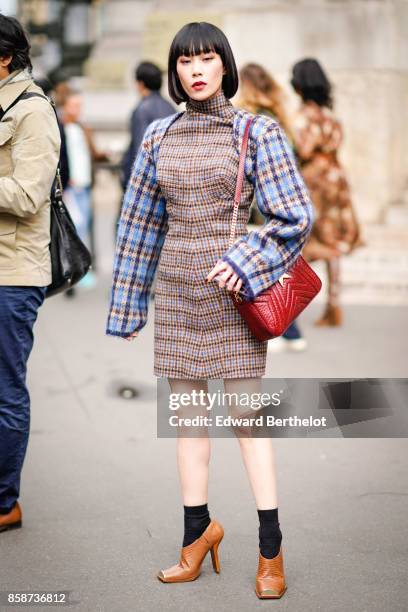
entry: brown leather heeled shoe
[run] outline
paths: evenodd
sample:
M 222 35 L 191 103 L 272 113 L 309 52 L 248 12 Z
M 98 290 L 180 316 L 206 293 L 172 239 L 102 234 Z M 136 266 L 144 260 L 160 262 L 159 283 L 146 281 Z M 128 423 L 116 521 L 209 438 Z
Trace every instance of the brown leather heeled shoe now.
M 321 318 L 315 321 L 315 326 L 341 326 L 343 322 L 342 309 L 338 306 L 328 304 L 325 311 Z
M 284 573 L 283 558 L 282 548 L 281 546 L 278 555 L 271 559 L 264 558 L 259 551 L 259 560 L 256 581 L 255 591 L 257 596 L 262 599 L 279 598 L 284 594 L 287 589 Z
M 182 582 L 195 580 L 200 575 L 202 563 L 208 551 L 211 551 L 211 556 L 213 568 L 216 573 L 220 573 L 220 564 L 218 554 L 218 547 L 224 535 L 224 530 L 220 523 L 213 519 L 201 536 L 189 545 L 181 548 L 181 551 L 179 563 L 159 572 L 157 576 L 162 582 Z
M 18 528 L 22 526 L 22 516 L 21 507 L 17 501 L 12 510 L 8 514 L 4 515 L 0 515 L 0 532 L 4 531 Z

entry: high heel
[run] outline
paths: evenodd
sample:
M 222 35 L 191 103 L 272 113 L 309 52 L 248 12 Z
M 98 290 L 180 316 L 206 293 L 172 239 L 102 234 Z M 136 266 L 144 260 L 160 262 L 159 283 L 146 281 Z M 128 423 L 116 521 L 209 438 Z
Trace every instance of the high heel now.
M 202 563 L 209 550 L 210 551 L 213 568 L 216 573 L 220 573 L 220 563 L 218 553 L 218 547 L 224 535 L 224 530 L 221 524 L 213 519 L 200 537 L 188 546 L 182 547 L 180 557 L 179 563 L 159 572 L 157 576 L 162 582 L 182 582 L 195 580 L 200 575 Z
M 221 539 L 213 545 L 214 546 L 210 549 L 213 568 L 216 573 L 220 573 L 220 563 L 218 553 L 218 547 L 222 539 L 222 536 Z
M 279 553 L 271 559 L 264 558 L 260 552 L 259 553 L 258 571 L 257 569 L 255 592 L 258 598 L 265 599 L 281 598 L 287 589 L 287 586 L 285 582 L 282 547 L 280 547 Z

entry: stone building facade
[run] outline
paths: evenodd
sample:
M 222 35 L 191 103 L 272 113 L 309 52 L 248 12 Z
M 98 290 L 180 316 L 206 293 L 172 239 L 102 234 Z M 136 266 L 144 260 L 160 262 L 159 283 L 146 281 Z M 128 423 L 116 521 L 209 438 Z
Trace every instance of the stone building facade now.
M 96 0 L 87 2 L 74 0 L 73 4 L 82 5 L 82 19 L 87 14 L 87 30 L 91 44 L 82 79 L 85 93 L 87 120 L 106 135 L 113 130 L 119 140 L 126 137 L 126 123 L 135 98 L 132 79 L 134 67 L 141 59 L 156 61 L 165 69 L 169 43 L 179 27 L 190 21 L 201 20 L 211 21 L 222 28 L 229 39 L 239 66 L 248 61 L 256 61 L 268 68 L 286 90 L 289 108 L 295 110 L 298 100 L 289 87 L 290 70 L 294 62 L 305 57 L 317 57 L 322 63 L 334 84 L 336 110 L 344 125 L 346 135 L 342 156 L 348 171 L 359 216 L 366 223 L 384 223 L 393 216 L 407 222 L 408 146 L 408 0 L 213 0 L 184 2 L 180 0 Z M 22 14 L 28 10 L 42 11 L 41 18 L 46 21 L 55 3 L 51 0 L 25 0 L 14 3 Z M 84 25 L 77 9 L 77 29 L 85 36 Z M 76 32 L 75 19 L 71 26 L 72 32 Z

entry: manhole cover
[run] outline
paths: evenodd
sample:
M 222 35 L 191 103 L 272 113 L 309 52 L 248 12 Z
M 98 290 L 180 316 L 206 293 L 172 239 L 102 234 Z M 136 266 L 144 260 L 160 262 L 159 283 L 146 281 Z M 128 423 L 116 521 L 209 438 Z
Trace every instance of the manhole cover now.
M 117 378 L 115 376 L 108 382 L 106 390 L 109 397 L 117 399 L 125 400 L 128 402 L 140 403 L 141 400 L 156 401 L 156 389 L 154 385 L 149 385 L 129 374 L 129 376 L 124 375 Z
M 139 391 L 133 387 L 127 386 L 122 386 L 124 387 L 119 387 L 118 392 L 119 397 L 128 400 L 138 397 L 139 393 Z

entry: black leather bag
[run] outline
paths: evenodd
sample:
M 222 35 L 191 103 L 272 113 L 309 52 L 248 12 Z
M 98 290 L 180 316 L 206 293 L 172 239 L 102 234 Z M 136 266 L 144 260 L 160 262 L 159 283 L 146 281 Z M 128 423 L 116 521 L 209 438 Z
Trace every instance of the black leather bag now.
M 71 217 L 62 199 L 62 187 L 60 179 L 60 170 L 58 165 L 57 175 L 51 195 L 51 225 L 50 229 L 51 237 L 50 247 L 52 274 L 52 283 L 47 287 L 46 298 L 54 295 L 70 288 L 85 276 L 91 267 L 92 261 L 91 254 L 79 237 Z
M 51 199 L 50 216 L 51 220 L 50 229 L 51 238 L 50 247 L 52 274 L 52 282 L 47 288 L 45 297 L 47 298 L 70 288 L 85 276 L 91 267 L 92 259 L 89 250 L 79 237 L 71 217 L 62 199 L 62 186 L 60 174 L 60 164 L 58 164 L 56 175 L 51 192 Z M 24 92 L 4 111 L 0 110 L 0 119 L 20 100 L 35 97 L 45 98 L 51 105 L 58 120 L 54 104 L 47 96 L 33 92 Z

